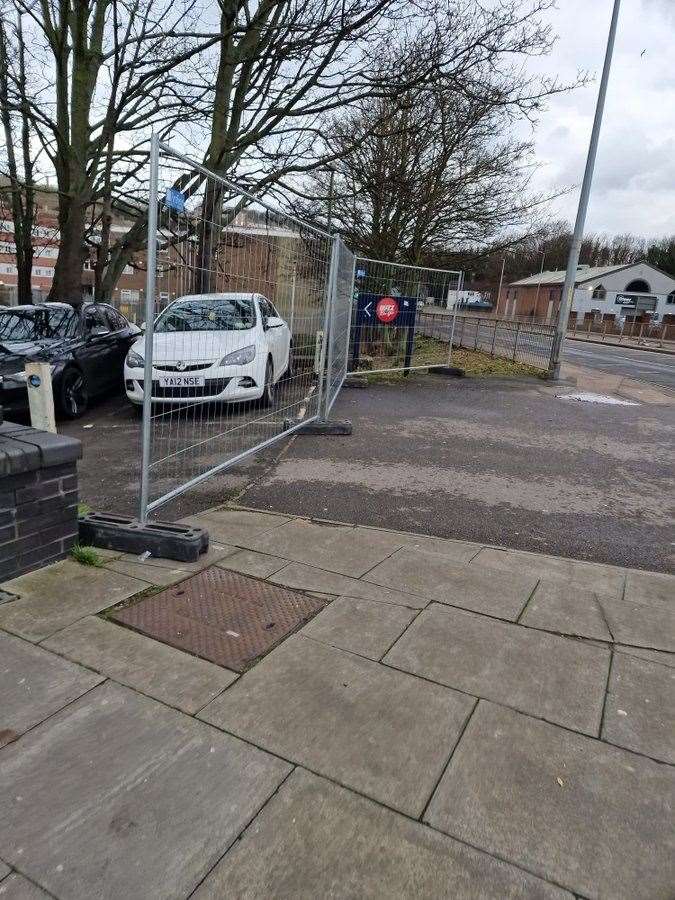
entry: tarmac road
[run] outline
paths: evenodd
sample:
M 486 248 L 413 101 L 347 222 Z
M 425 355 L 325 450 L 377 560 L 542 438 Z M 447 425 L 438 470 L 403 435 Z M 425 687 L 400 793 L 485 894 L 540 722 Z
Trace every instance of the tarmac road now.
M 670 354 L 591 343 L 586 345 L 581 341 L 566 340 L 564 346 L 563 358 L 567 362 L 605 372 L 617 374 L 669 388 L 675 391 L 675 356 Z

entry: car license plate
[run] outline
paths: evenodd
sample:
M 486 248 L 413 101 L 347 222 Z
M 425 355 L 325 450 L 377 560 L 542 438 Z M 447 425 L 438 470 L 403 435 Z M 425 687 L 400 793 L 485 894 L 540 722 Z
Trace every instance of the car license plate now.
M 162 387 L 201 387 L 205 385 L 205 380 L 204 376 L 188 375 L 177 375 L 173 376 L 163 376 L 159 378 L 159 385 Z

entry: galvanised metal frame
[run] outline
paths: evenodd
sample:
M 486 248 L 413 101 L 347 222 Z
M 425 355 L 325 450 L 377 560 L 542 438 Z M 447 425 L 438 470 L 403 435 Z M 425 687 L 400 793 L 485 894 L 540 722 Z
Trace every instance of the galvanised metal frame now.
M 318 413 L 308 417 L 269 438 L 186 481 L 153 501 L 149 501 L 152 440 L 152 388 L 144 391 L 143 404 L 141 478 L 139 505 L 139 520 L 146 523 L 148 514 L 209 478 L 237 464 L 294 433 L 306 425 L 320 419 L 323 411 L 326 416 L 325 392 L 326 354 L 333 293 L 331 286 L 335 277 L 334 268 L 339 238 L 290 214 L 283 213 L 284 218 L 304 230 L 331 241 L 331 261 L 327 281 L 324 323 L 324 332 L 319 380 Z M 145 314 L 144 385 L 152 384 L 157 255 L 159 195 L 159 161 L 161 152 L 209 178 L 215 179 L 230 190 L 248 199 L 274 214 L 280 211 L 236 183 L 213 172 L 162 142 L 154 133 L 151 140 L 148 215 L 147 263 Z

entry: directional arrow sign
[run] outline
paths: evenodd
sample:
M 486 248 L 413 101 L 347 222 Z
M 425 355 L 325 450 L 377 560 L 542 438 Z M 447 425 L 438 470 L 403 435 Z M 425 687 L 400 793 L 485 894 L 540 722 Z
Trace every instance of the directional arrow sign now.
M 363 313 L 366 317 L 371 318 L 372 316 L 371 308 L 372 306 L 372 301 L 369 301 L 363 308 Z

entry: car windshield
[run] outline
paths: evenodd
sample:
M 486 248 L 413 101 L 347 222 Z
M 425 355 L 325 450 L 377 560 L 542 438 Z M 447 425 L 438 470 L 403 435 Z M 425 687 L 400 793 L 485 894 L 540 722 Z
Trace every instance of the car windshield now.
M 15 342 L 37 341 L 47 339 L 72 337 L 76 333 L 78 320 L 74 310 L 59 308 L 48 309 L 36 307 L 35 309 L 12 309 L 0 311 L 0 342 L 4 344 Z
M 255 325 L 255 309 L 252 299 L 244 297 L 231 298 L 193 299 L 173 304 L 162 312 L 155 323 L 154 333 L 171 332 L 204 331 L 229 331 L 249 329 Z

